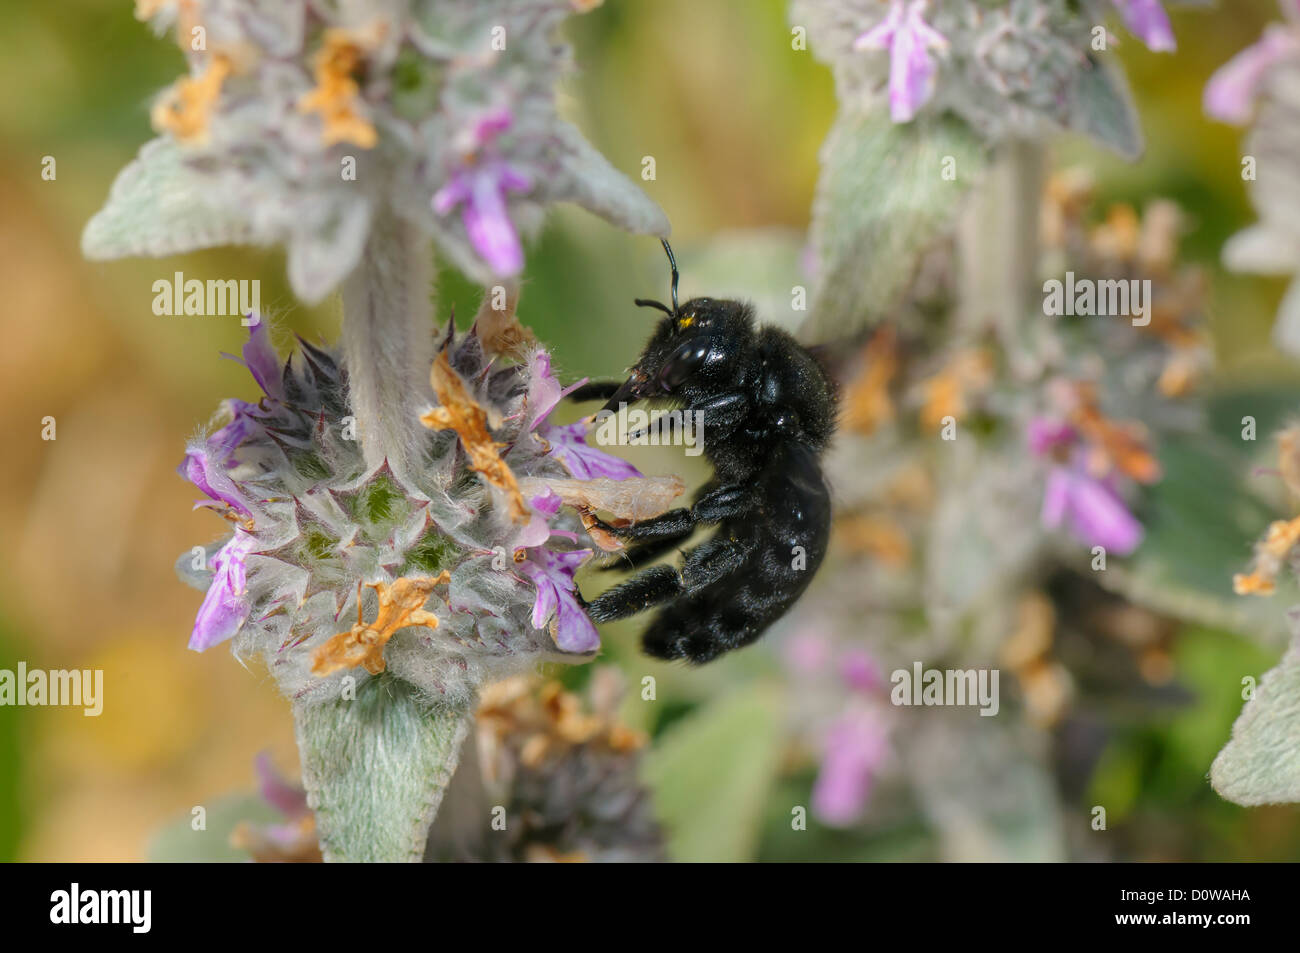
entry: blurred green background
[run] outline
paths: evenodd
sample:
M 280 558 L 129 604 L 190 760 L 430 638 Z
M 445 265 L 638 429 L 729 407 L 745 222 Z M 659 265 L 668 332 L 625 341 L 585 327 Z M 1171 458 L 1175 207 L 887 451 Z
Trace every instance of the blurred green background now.
M 148 137 L 149 98 L 182 70 L 180 55 L 134 19 L 130 2 L 64 0 L 0 6 L 0 278 L 4 337 L 0 353 L 0 435 L 13 450 L 0 474 L 0 667 L 104 668 L 108 701 L 99 719 L 62 709 L 0 709 L 0 859 L 81 860 L 140 859 L 159 825 L 228 790 L 251 787 L 253 754 L 268 747 L 282 765 L 296 766 L 289 711 L 264 674 L 245 672 L 224 649 L 198 656 L 184 647 L 201 596 L 174 578 L 176 554 L 215 535 L 211 514 L 190 512 L 194 492 L 175 472 L 184 440 L 226 396 L 252 396 L 246 373 L 217 352 L 237 352 L 245 333 L 234 318 L 155 317 L 151 282 L 172 272 L 258 277 L 284 346 L 289 331 L 332 341 L 338 325 L 337 305 L 297 306 L 285 282 L 283 255 L 257 250 L 221 250 L 164 260 L 91 264 L 80 259 L 79 234 L 115 175 Z M 636 179 L 643 155 L 655 156 L 657 179 L 642 184 L 671 216 L 685 296 L 704 290 L 691 263 L 713 237 L 737 229 L 806 229 L 820 144 L 835 111 L 830 74 L 807 52 L 792 51 L 783 0 L 609 0 L 570 29 L 581 69 L 566 86 L 563 107 L 612 161 Z M 1277 15 L 1273 0 L 1233 1 L 1222 10 L 1175 13 L 1178 54 L 1153 55 L 1114 25 L 1144 121 L 1149 148 L 1140 163 L 1123 164 L 1074 139 L 1061 139 L 1054 158 L 1095 170 L 1103 202 L 1174 198 L 1190 216 L 1184 257 L 1212 270 L 1211 313 L 1222 378 L 1229 382 L 1291 377 L 1267 338 L 1283 283 L 1228 275 L 1216 263 L 1222 241 L 1252 218 L 1239 172 L 1240 131 L 1204 119 L 1199 103 L 1206 78 Z M 1122 722 L 1094 783 L 1121 822 L 1122 854 L 1137 859 L 1297 859 L 1300 831 L 1292 809 L 1244 810 L 1222 802 L 1197 777 L 1227 737 L 1241 699 L 1214 677 L 1217 670 L 1261 672 L 1275 662 L 1270 653 L 1222 633 L 1196 631 L 1179 640 L 1178 673 L 1197 701 L 1161 720 Z M 648 325 L 630 298 L 666 294 L 667 275 L 657 242 L 627 235 L 578 211 L 563 210 L 531 249 L 520 314 L 553 349 L 562 378 L 615 376 L 630 362 Z M 751 806 L 772 820 L 759 842 L 718 848 L 769 857 L 877 858 L 917 856 L 907 829 L 815 830 L 796 846 L 770 833 L 788 825 L 788 803 L 805 803 L 812 767 L 797 766 L 766 801 Z M 765 665 L 758 655 L 694 672 L 646 663 L 633 653 L 634 623 L 607 632 L 607 654 L 630 674 L 655 673 L 661 702 L 631 716 L 653 732 L 746 682 Z M 479 292 L 454 274 L 441 276 L 440 313 L 473 314 Z M 701 473 L 655 450 L 637 450 L 632 458 L 650 472 Z M 41 418 L 57 418 L 58 440 L 41 441 Z M 41 180 L 42 157 L 57 161 L 57 180 Z

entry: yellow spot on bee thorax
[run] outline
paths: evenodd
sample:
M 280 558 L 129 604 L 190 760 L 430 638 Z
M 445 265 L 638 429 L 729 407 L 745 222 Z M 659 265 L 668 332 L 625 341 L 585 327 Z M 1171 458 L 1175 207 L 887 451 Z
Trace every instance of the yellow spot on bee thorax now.
M 694 324 L 695 320 L 695 315 L 679 316 L 677 323 L 679 330 L 685 330 Z

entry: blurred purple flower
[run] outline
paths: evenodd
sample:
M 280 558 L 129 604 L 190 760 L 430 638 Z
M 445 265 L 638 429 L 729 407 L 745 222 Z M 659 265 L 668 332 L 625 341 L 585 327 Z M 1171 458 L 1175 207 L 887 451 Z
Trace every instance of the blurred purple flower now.
M 261 798 L 284 817 L 283 823 L 259 823 L 241 822 L 232 833 L 232 846 L 247 850 L 257 862 L 314 862 L 322 860 L 317 840 L 315 820 L 303 788 L 287 780 L 277 771 L 266 753 L 260 753 L 254 762 Z
M 259 791 L 264 801 L 277 810 L 288 819 L 295 819 L 307 814 L 309 810 L 305 790 L 289 781 L 278 772 L 267 753 L 262 751 L 255 759 L 255 771 L 257 776 Z
M 531 180 L 498 155 L 494 146 L 495 139 L 514 122 L 509 109 L 499 109 L 482 118 L 474 128 L 463 165 L 452 172 L 450 180 L 433 195 L 432 206 L 436 214 L 445 216 L 458 206 L 462 206 L 462 220 L 472 246 L 496 274 L 504 277 L 513 276 L 523 269 L 523 252 L 518 234 L 506 207 L 506 192 L 524 192 L 532 187 Z
M 885 682 L 875 657 L 864 648 L 851 647 L 844 652 L 839 661 L 839 672 L 846 686 L 853 690 L 866 693 L 879 689 Z
M 1093 477 L 1080 462 L 1054 466 L 1049 474 L 1041 516 L 1044 527 L 1057 528 L 1068 518 L 1074 535 L 1089 546 L 1099 546 L 1122 555 L 1127 555 L 1137 548 L 1143 537 L 1143 528 L 1108 482 Z
M 923 20 L 929 0 L 894 0 L 885 19 L 856 38 L 853 44 L 855 50 L 888 50 L 890 55 L 889 93 L 892 119 L 896 122 L 909 122 L 918 110 L 933 94 L 933 82 L 936 67 L 928 49 L 947 49 L 948 40 Z
M 1027 438 L 1030 449 L 1035 455 L 1046 456 L 1061 448 L 1068 448 L 1074 445 L 1078 439 L 1077 432 L 1067 423 L 1044 417 L 1034 417 L 1029 423 L 1027 429 Z
M 1243 124 L 1249 120 L 1256 95 L 1263 78 L 1274 64 L 1300 51 L 1300 43 L 1292 30 L 1277 24 L 1271 24 L 1258 42 L 1242 51 L 1215 72 L 1205 87 L 1203 105 L 1207 115 L 1228 123 Z
M 1088 546 L 1099 546 L 1122 555 L 1130 554 L 1143 539 L 1143 526 L 1131 513 L 1109 480 L 1097 477 L 1088 471 L 1086 454 L 1080 446 L 1078 433 L 1067 424 L 1044 418 L 1031 419 L 1027 431 L 1027 442 L 1034 455 L 1054 460 L 1048 476 L 1041 515 L 1043 526 L 1056 529 L 1069 519 L 1071 532 Z
M 1129 30 L 1140 39 L 1151 51 L 1164 52 L 1173 52 L 1176 48 L 1176 42 L 1171 24 L 1160 0 L 1114 0 L 1115 5 Z
M 863 709 L 852 709 L 841 716 L 829 729 L 825 738 L 822 764 L 812 792 L 813 811 L 825 824 L 838 827 L 847 826 L 858 820 L 868 802 L 876 773 L 888 752 L 887 733 L 882 722 L 873 712 Z
M 254 548 L 254 538 L 237 527 L 233 536 L 212 559 L 213 578 L 197 615 L 188 648 L 200 652 L 233 636 L 248 616 L 249 607 L 246 601 L 246 573 L 245 560 Z

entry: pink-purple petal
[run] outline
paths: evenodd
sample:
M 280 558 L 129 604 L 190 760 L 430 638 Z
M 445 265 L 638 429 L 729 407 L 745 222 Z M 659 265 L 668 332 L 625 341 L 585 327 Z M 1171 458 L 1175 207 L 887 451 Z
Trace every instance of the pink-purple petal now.
M 213 461 L 212 456 L 221 452 L 223 448 L 210 446 L 207 442 L 191 444 L 180 470 L 185 477 L 212 500 L 225 503 L 247 517 L 252 515 L 251 507 L 233 480 L 224 473 L 220 464 Z
M 877 770 L 887 754 L 887 734 L 883 725 L 871 712 L 854 710 L 847 713 L 831 726 L 826 737 L 822 764 L 812 792 L 813 811 L 825 823 L 832 826 L 848 826 L 859 819 L 868 802 Z
M 549 354 L 544 350 L 539 349 L 530 356 L 528 370 L 530 380 L 527 397 L 528 410 L 529 414 L 528 429 L 532 429 L 543 423 L 562 398 L 564 391 L 553 373 Z
M 1129 30 L 1136 36 L 1150 49 L 1157 52 L 1173 52 L 1176 48 L 1176 41 L 1171 24 L 1160 0 L 1113 0 Z
M 1214 73 L 1204 89 L 1203 106 L 1207 115 L 1228 123 L 1243 124 L 1249 121 L 1260 84 L 1272 66 L 1279 61 L 1300 51 L 1300 44 L 1290 30 L 1275 24 L 1270 26 L 1258 42 L 1242 51 Z
M 271 343 L 268 322 L 260 319 L 249 330 L 249 339 L 242 348 L 243 359 L 250 372 L 261 389 L 268 396 L 281 401 L 284 397 L 282 376 L 278 357 Z
M 880 23 L 858 36 L 853 43 L 853 48 L 857 50 L 876 49 L 886 49 L 890 44 L 903 20 L 905 8 L 903 0 L 894 0 L 887 15 Z
M 894 0 L 887 16 L 881 23 L 857 37 L 853 45 L 856 50 L 888 49 L 890 57 L 889 96 L 892 119 L 896 122 L 909 122 L 933 94 L 936 65 L 928 50 L 944 48 L 949 44 L 945 37 L 924 21 L 927 0 L 913 0 L 906 4 L 901 0 Z
M 254 538 L 237 528 L 234 537 L 212 558 L 213 578 L 203 602 L 197 614 L 188 647 L 201 652 L 232 637 L 242 625 L 250 612 L 246 599 L 246 575 L 245 560 L 254 548 Z
M 1072 445 L 1077 441 L 1078 435 L 1074 428 L 1067 423 L 1039 415 L 1029 421 L 1026 430 L 1029 448 L 1035 455 L 1045 456 L 1057 448 Z
M 1104 483 L 1085 474 L 1074 474 L 1069 506 L 1072 528 L 1075 535 L 1089 545 L 1103 547 L 1120 555 L 1127 555 L 1137 548 L 1143 537 L 1143 528 L 1114 490 Z
M 309 811 L 305 791 L 300 787 L 290 782 L 277 770 L 266 752 L 262 752 L 255 758 L 255 770 L 262 799 L 289 819 L 304 816 Z
M 462 219 L 472 246 L 497 275 L 508 277 L 517 274 L 523 267 L 523 251 L 518 235 L 506 209 L 503 190 L 499 182 L 489 173 L 478 172 L 474 176 L 471 185 L 471 197 L 463 204 Z
M 602 478 L 621 480 L 642 476 L 640 471 L 625 460 L 590 446 L 586 441 L 586 425 L 580 422 L 570 425 L 546 428 L 544 437 L 551 446 L 551 454 L 563 464 L 576 479 L 586 480 Z

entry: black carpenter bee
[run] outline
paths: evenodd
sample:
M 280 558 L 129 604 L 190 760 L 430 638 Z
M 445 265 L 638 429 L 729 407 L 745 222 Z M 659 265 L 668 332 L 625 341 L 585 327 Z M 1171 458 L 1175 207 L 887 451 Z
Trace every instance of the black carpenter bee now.
M 604 411 L 617 412 L 623 404 L 645 399 L 702 413 L 705 455 L 715 474 L 695 495 L 691 506 L 623 527 L 601 523 L 601 528 L 631 543 L 620 560 L 603 568 L 639 567 L 674 548 L 701 524 L 717 525 L 712 538 L 684 552 L 681 569 L 665 564 L 650 566 L 585 605 L 594 621 L 617 620 L 660 605 L 641 640 L 650 656 L 703 663 L 754 641 L 801 596 L 825 556 L 832 508 L 819 461 L 834 431 L 836 404 L 833 382 L 815 357 L 785 332 L 773 327 L 756 327 L 752 306 L 738 301 L 699 298 L 677 305 L 678 270 L 669 244 L 664 242 L 671 269 L 672 308 L 658 301 L 636 299 L 636 305 L 657 308 L 665 313 L 626 381 L 590 383 L 571 394 L 574 400 L 605 399 Z

